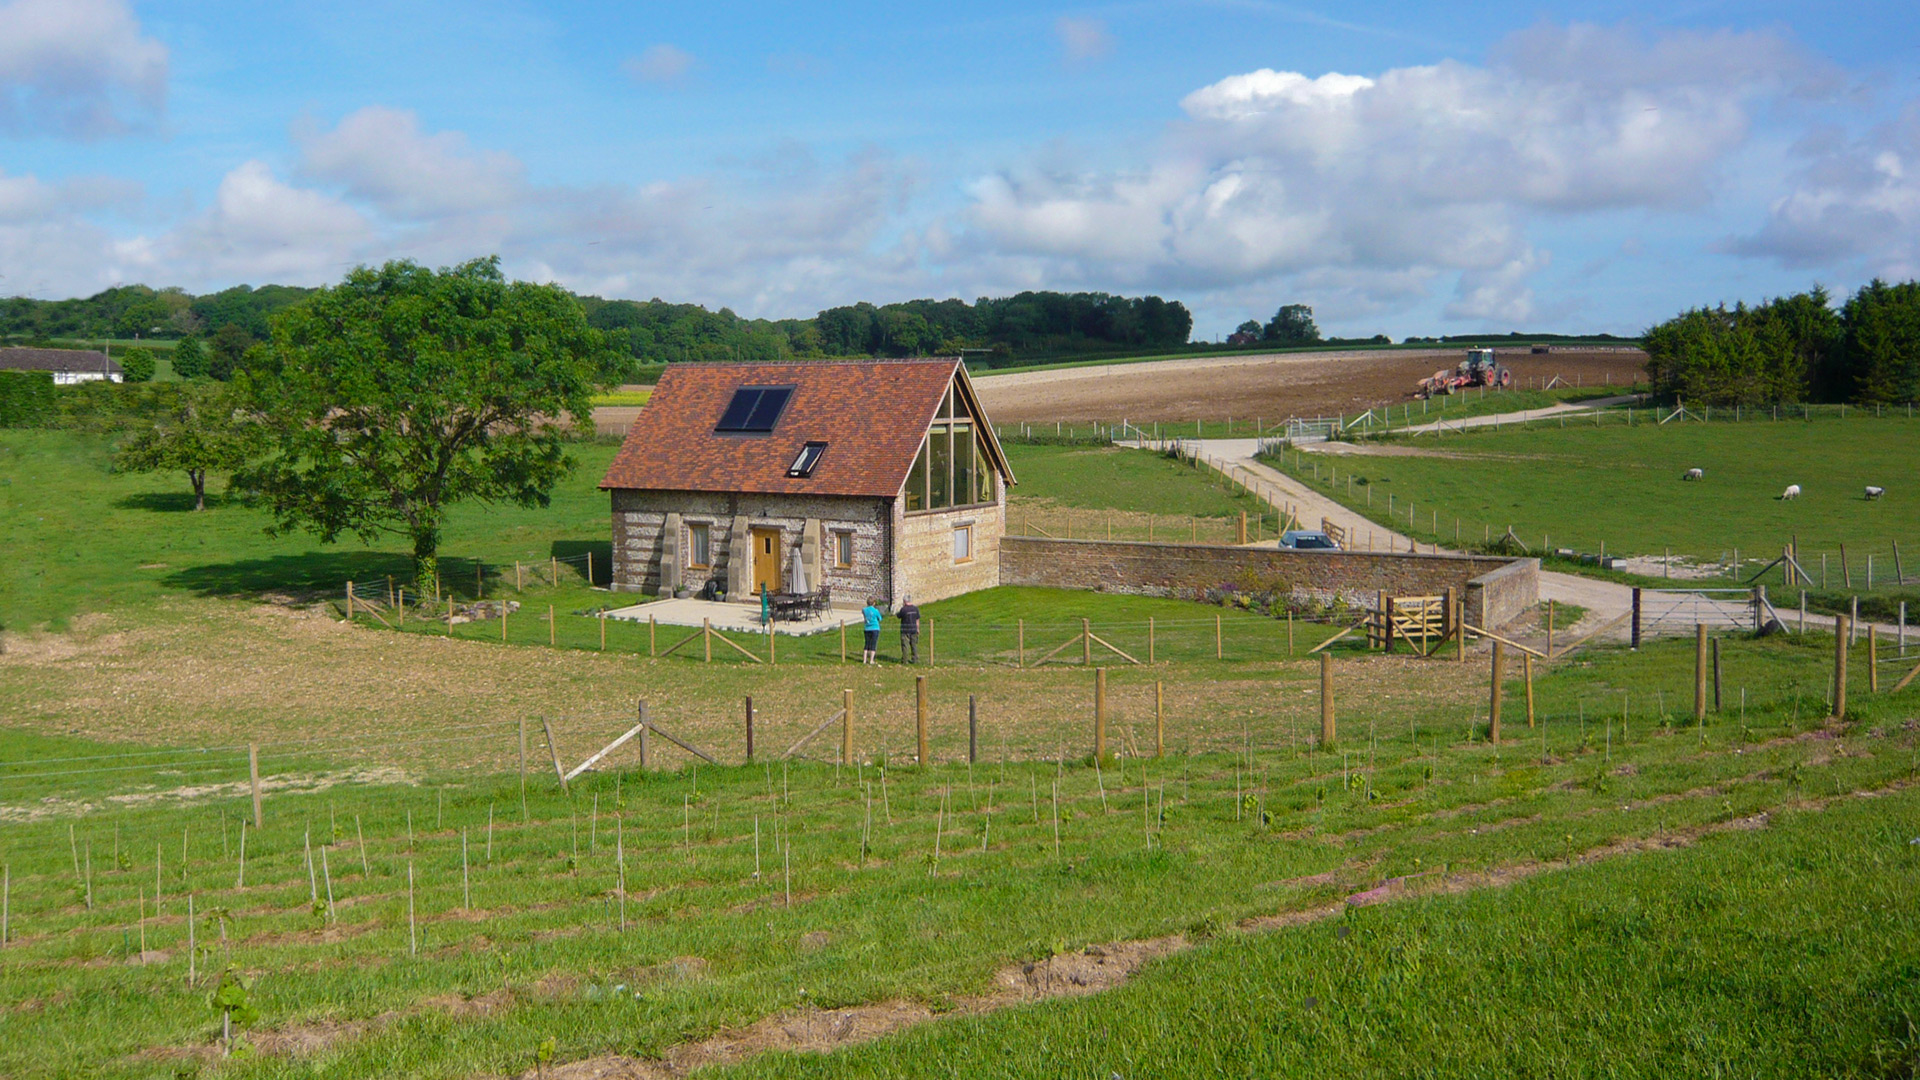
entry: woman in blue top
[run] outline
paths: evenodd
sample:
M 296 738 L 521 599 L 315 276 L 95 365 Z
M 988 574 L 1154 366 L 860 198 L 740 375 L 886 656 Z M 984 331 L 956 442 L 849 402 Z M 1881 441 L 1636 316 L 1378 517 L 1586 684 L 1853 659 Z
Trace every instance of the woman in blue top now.
M 875 662 L 881 626 L 884 614 L 878 606 L 879 600 L 871 597 L 862 611 L 864 622 L 864 645 L 863 664 L 871 664 Z

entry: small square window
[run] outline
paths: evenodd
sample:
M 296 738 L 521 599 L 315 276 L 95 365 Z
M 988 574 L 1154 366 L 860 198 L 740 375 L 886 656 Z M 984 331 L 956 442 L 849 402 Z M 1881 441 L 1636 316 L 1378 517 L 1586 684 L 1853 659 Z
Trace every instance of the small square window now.
M 854 559 L 854 533 L 842 531 L 834 534 L 835 567 L 841 569 L 852 568 Z
M 971 561 L 973 557 L 972 546 L 972 526 L 961 526 L 955 528 L 953 536 L 953 545 L 954 559 L 955 563 Z
M 692 568 L 708 568 L 711 564 L 710 525 L 703 523 L 696 523 L 688 525 L 688 554 L 687 565 Z

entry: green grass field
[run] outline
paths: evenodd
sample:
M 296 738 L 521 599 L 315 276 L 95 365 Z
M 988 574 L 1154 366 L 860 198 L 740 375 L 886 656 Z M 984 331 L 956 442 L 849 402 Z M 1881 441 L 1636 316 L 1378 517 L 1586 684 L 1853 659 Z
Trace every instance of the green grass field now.
M 1390 444 L 1428 451 L 1428 456 L 1285 457 L 1284 468 L 1374 519 L 1424 539 L 1454 544 L 1456 532 L 1467 545 L 1512 529 L 1527 544 L 1624 555 L 1684 555 L 1700 561 L 1725 562 L 1737 547 L 1749 575 L 1797 535 L 1804 564 L 1817 578 L 1822 555 L 1828 559 L 1830 586 L 1841 585 L 1840 546 L 1845 544 L 1856 588 L 1864 587 L 1867 554 L 1876 558 L 1876 584 L 1892 584 L 1894 543 L 1906 550 L 1920 537 L 1920 490 L 1902 482 L 1920 449 L 1920 425 L 1905 418 L 1854 415 L 1845 420 L 1587 426 L 1546 424 L 1453 436 L 1396 440 Z M 1886 487 L 1886 497 L 1869 503 L 1861 493 L 1867 484 Z M 1681 482 L 1680 475 L 1693 466 L 1706 470 L 1702 482 Z M 1794 501 L 1778 499 L 1787 485 L 1798 483 L 1804 493 Z
M 265 514 L 216 495 L 205 512 L 194 513 L 184 476 L 113 472 L 108 439 L 68 432 L 0 431 L 0 542 L 12 555 L 0 569 L 0 609 L 9 628 L 59 624 L 78 612 L 141 607 L 162 595 L 255 596 L 274 592 L 343 594 L 345 582 L 355 580 L 367 591 L 383 590 L 389 574 L 404 580 L 410 573 L 405 542 L 391 538 L 369 545 L 350 538 L 326 547 L 304 534 L 268 538 Z M 490 589 L 514 580 L 514 562 L 545 569 L 552 558 L 563 560 L 559 584 L 573 591 L 542 599 L 570 612 L 607 604 L 607 596 L 586 589 L 585 554 L 593 551 L 602 582 L 610 559 L 608 496 L 596 487 L 617 447 L 605 441 L 576 443 L 570 451 L 579 464 L 543 510 L 469 504 L 452 510 L 442 544 L 445 587 L 464 599 L 473 596 L 475 563 L 481 562 Z M 1217 484 L 1208 473 L 1153 454 L 1108 448 L 1017 446 L 1008 449 L 1020 482 L 1011 492 L 1012 511 L 1038 515 L 1100 510 L 1226 520 L 1256 505 Z
M 656 739 L 656 772 L 635 772 L 632 748 L 561 794 L 535 726 L 526 806 L 513 771 L 367 773 L 363 743 L 326 732 L 264 746 L 266 828 L 248 832 L 243 883 L 239 822 L 249 814 L 244 746 L 165 752 L 9 731 L 0 738 L 9 941 L 0 956 L 0 992 L 13 1004 L 0 1057 L 6 1075 L 142 1076 L 211 1070 L 220 1026 L 208 979 L 225 965 L 249 979 L 248 1055 L 218 1068 L 231 1076 L 460 1076 L 519 1072 L 550 1038 L 556 1064 L 610 1053 L 643 1057 L 763 1018 L 898 1000 L 940 1013 L 989 995 L 995 971 L 1119 940 L 1216 939 L 1110 996 L 939 1024 L 841 1056 L 748 1062 L 747 1073 L 937 1074 L 999 1046 L 1021 1076 L 1223 1068 L 1303 1072 L 1334 1056 L 1353 1074 L 1433 1063 L 1437 1075 L 1473 1075 L 1513 1052 L 1542 1073 L 1626 1074 L 1716 1060 L 1743 1074 L 1802 1052 L 1839 1075 L 1909 1052 L 1916 920 L 1910 904 L 1920 803 L 1912 793 L 1854 799 L 1911 783 L 1916 749 L 1901 723 L 1917 693 L 1858 699 L 1846 729 L 1817 729 L 1820 642 L 1737 642 L 1729 667 L 1770 689 L 1697 729 L 1651 688 L 1685 684 L 1690 642 L 1596 655 L 1538 678 L 1538 728 L 1510 712 L 1506 743 L 1492 746 L 1472 707 L 1422 720 L 1353 703 L 1335 751 L 1313 747 L 1311 712 L 1249 728 L 1237 752 L 1086 763 L 1084 732 L 1062 761 L 1000 758 L 990 737 L 978 766 L 955 761 L 954 713 L 943 711 L 941 763 L 925 770 L 875 748 L 899 740 L 860 721 L 856 768 L 817 763 L 700 765 Z M 412 745 L 513 744 L 512 724 L 408 725 Z M 1392 880 L 1380 893 L 1408 900 L 1344 914 L 1324 908 Z M 1542 871 L 1510 892 L 1428 897 Z M 1323 911 L 1333 924 L 1241 934 Z M 1129 1027 L 1104 1057 L 1093 1032 L 1113 1022 Z M 1242 1018 L 1285 1037 L 1229 1038 Z M 188 987 L 187 894 L 193 895 L 194 986 Z M 1623 1003 L 1593 1026 L 1595 999 Z M 1518 1051 L 1502 1040 L 1537 1029 Z
M 636 390 L 616 390 L 595 394 L 592 399 L 593 406 L 642 406 L 648 403 L 652 395 L 652 390 L 640 389 Z
M 594 487 L 613 446 L 579 444 L 580 468 L 542 512 L 461 507 L 446 532 L 446 583 L 464 599 L 477 564 L 488 596 L 521 599 L 502 646 L 497 622 L 409 621 L 403 634 L 274 597 L 339 598 L 348 578 L 378 597 L 404 548 L 266 538 L 258 512 L 224 502 L 193 514 L 180 477 L 112 474 L 104 440 L 64 433 L 0 431 L 0 602 L 10 639 L 0 659 L 0 1076 L 444 1077 L 615 1074 L 721 1036 L 717 1075 L 1696 1075 L 1900 1076 L 1915 1072 L 1920 965 L 1916 683 L 1894 694 L 1890 681 L 1920 659 L 1882 656 L 1881 693 L 1870 693 L 1866 644 L 1854 649 L 1846 720 L 1829 724 L 1830 638 L 1723 638 L 1723 696 L 1703 725 L 1692 721 L 1693 642 L 1592 650 L 1506 678 L 1503 738 L 1490 742 L 1485 661 L 1337 658 L 1338 741 L 1318 746 L 1319 663 L 1299 654 L 1329 631 L 1230 608 L 1094 593 L 998 588 L 926 606 L 932 666 L 840 665 L 837 634 L 779 641 L 779 665 L 749 662 L 731 649 L 649 658 L 645 624 L 606 625 L 590 613 L 615 601 L 574 568 L 606 553 L 607 501 Z M 1137 451 L 1017 446 L 1018 499 L 1066 511 L 1237 517 L 1239 502 L 1184 465 Z M 1136 655 L 1155 621 L 1155 666 L 1105 658 L 1109 761 L 1092 761 L 1094 676 L 1075 666 L 1015 667 L 1022 629 L 1029 658 L 1077 634 L 1080 620 Z M 631 725 L 640 699 L 657 725 L 718 758 L 708 765 L 655 735 L 646 772 L 632 741 L 561 791 L 548 753 L 572 766 Z M 1164 956 L 1105 994 L 1041 1002 L 1095 964 L 1088 951 Z M 223 1060 L 213 987 L 222 968 L 246 980 L 238 1057 Z M 250 743 L 260 751 L 266 825 L 244 833 Z M 834 765 L 845 692 L 855 702 L 854 765 Z M 928 694 L 928 762 L 916 761 L 920 678 Z M 746 761 L 742 715 L 752 702 L 758 753 Z M 1470 448 L 1557 431 L 1468 437 Z M 967 764 L 969 714 L 978 718 L 979 761 Z M 787 1051 L 848 1042 L 826 1057 Z

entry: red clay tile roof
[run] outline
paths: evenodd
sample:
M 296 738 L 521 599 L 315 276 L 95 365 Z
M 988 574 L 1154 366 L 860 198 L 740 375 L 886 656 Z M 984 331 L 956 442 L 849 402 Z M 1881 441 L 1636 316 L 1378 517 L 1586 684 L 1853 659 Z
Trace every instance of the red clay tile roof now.
M 669 365 L 600 484 L 600 488 L 889 497 L 898 495 L 926 431 L 959 367 L 957 359 L 751 364 L 719 362 Z M 793 396 L 770 435 L 720 435 L 713 432 L 736 389 L 745 386 L 794 386 Z M 787 470 L 808 440 L 829 444 L 810 478 L 788 478 Z

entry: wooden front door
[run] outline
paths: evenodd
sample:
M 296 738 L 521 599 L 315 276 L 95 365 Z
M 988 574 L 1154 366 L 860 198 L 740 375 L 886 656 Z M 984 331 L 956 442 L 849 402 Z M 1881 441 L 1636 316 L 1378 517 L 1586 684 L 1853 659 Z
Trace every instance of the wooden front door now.
M 753 569 L 752 592 L 757 597 L 764 587 L 768 593 L 782 592 L 782 554 L 779 530 L 774 528 L 752 528 L 750 532 L 753 546 L 752 565 Z

